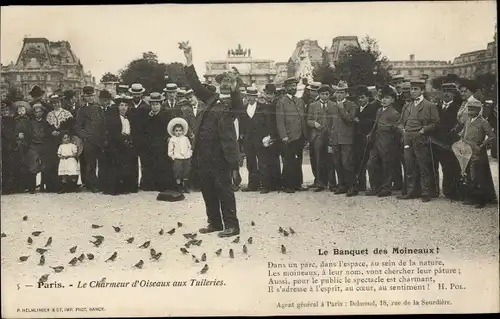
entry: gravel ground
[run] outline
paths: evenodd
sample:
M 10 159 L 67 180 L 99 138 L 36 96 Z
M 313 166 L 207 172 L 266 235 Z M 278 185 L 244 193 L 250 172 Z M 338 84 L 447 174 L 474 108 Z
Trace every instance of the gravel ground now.
M 144 260 L 143 274 L 154 269 L 155 274 L 197 274 L 205 263 L 195 263 L 190 255 L 195 254 L 199 259 L 202 253 L 208 253 L 209 274 L 229 274 L 224 268 L 261 266 L 272 260 L 309 259 L 317 254 L 318 248 L 370 248 L 403 245 L 411 247 L 433 247 L 439 243 L 443 258 L 447 257 L 465 260 L 498 260 L 498 207 L 491 206 L 478 210 L 441 198 L 424 204 L 420 200 L 400 201 L 394 197 L 382 198 L 359 196 L 351 198 L 326 192 L 316 193 L 307 191 L 293 194 L 277 193 L 265 194 L 237 192 L 236 197 L 241 229 L 241 243 L 230 243 L 235 238 L 219 239 L 213 235 L 197 235 L 203 241 L 200 247 L 190 248 L 188 257 L 178 250 L 187 241 L 181 234 L 197 231 L 206 219 L 201 193 L 186 194 L 186 201 L 174 203 L 155 201 L 157 193 L 149 192 L 118 196 L 109 196 L 84 192 L 72 194 L 20 194 L 1 197 L 1 231 L 7 235 L 1 239 L 1 258 L 2 278 L 14 283 L 35 282 L 43 273 L 51 274 L 52 279 L 72 278 L 86 274 L 123 274 L 136 271 L 133 267 L 140 259 Z M 35 250 L 44 246 L 49 236 L 54 240 L 45 254 L 46 264 L 38 267 L 40 256 Z M 82 253 L 93 253 L 96 258 L 91 261 L 86 259 L 74 267 L 69 266 L 68 262 Z M 294 228 L 296 234 L 285 237 L 278 233 L 278 226 Z M 93 234 L 105 236 L 103 244 L 97 248 L 90 243 Z M 157 263 L 149 259 L 150 247 L 164 254 Z M 310 166 L 304 165 L 305 185 L 312 182 Z M 249 255 L 242 254 L 242 246 L 251 235 L 254 244 L 248 244 Z M 498 164 L 494 160 L 491 165 L 495 183 L 498 184 Z M 65 266 L 63 273 L 54 273 L 48 266 Z M 115 262 L 103 262 L 114 252 L 119 252 Z M 137 247 L 146 241 L 151 241 L 151 246 L 145 250 Z M 234 248 L 235 259 L 228 258 L 228 248 Z M 219 247 L 224 250 L 218 259 L 214 253 Z M 287 249 L 287 255 L 281 254 L 280 248 L 283 243 Z M 19 256 L 30 256 L 26 262 L 19 262 Z M 246 169 L 241 169 L 243 181 L 247 180 Z M 124 240 L 134 236 L 134 242 L 130 245 Z M 68 252 L 71 246 L 78 246 L 74 254 Z M 37 238 L 30 234 L 35 231 L 43 231 Z M 166 234 L 172 227 L 177 229 L 173 235 Z M 30 245 L 26 242 L 29 235 L 35 241 Z M 94 229 L 91 224 L 102 225 L 102 228 Z M 117 234 L 111 226 L 121 227 Z M 166 233 L 159 235 L 161 228 Z M 176 222 L 183 222 L 179 228 Z

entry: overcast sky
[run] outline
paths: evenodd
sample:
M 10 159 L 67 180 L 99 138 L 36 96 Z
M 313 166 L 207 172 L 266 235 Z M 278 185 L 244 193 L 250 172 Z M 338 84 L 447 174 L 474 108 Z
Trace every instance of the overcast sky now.
M 152 51 L 158 54 L 160 62 L 184 62 L 184 56 L 177 46 L 178 41 L 189 40 L 193 48 L 195 64 L 200 76 L 205 72 L 204 61 L 225 58 L 229 48 L 236 48 L 238 44 L 251 49 L 253 58 L 268 58 L 279 62 L 288 60 L 300 39 L 318 40 L 321 47 L 330 46 L 333 37 L 344 35 L 355 35 L 361 38 L 367 35 L 378 40 L 381 51 L 391 60 L 403 60 L 413 53 L 419 60 L 450 60 L 462 53 L 486 48 L 486 44 L 493 40 L 496 17 L 496 5 L 494 1 L 480 1 L 447 2 L 353 3 L 265 4 L 153 5 L 26 7 L 1 7 L 1 60 L 4 65 L 16 60 L 22 45 L 23 36 L 46 37 L 51 41 L 68 40 L 86 70 L 90 70 L 98 82 L 106 71 L 115 73 L 133 59 L 140 57 L 142 52 Z

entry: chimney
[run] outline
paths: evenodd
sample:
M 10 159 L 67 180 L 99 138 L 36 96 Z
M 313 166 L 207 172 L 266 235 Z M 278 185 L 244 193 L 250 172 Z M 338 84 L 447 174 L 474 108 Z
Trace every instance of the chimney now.
M 414 61 L 415 59 L 415 55 L 414 54 L 410 54 L 410 61 Z

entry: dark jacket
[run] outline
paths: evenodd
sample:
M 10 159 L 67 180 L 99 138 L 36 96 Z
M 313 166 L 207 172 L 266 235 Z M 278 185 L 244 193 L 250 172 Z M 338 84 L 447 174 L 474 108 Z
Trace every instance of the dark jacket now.
M 408 120 L 411 112 L 416 112 L 416 118 L 419 122 L 420 128 L 424 130 L 424 134 L 428 135 L 434 132 L 439 123 L 439 114 L 436 105 L 425 99 L 421 102 L 415 106 L 413 102 L 407 103 L 404 106 L 398 122 L 398 126 L 401 132 L 405 129 L 406 123 Z
M 433 135 L 433 139 L 434 139 L 450 147 L 454 140 L 452 135 L 450 132 L 457 124 L 457 115 L 460 105 L 458 102 L 452 101 L 450 105 L 443 111 L 443 100 L 437 106 L 439 117 L 439 122 Z
M 268 105 L 257 102 L 257 104 L 255 112 L 253 118 L 250 118 L 246 111 L 239 118 L 239 126 L 240 136 L 243 135 L 244 137 L 244 141 L 262 145 L 262 139 L 267 136 L 271 134 L 271 115 L 267 109 L 266 109 Z
M 397 125 L 400 115 L 392 105 L 385 110 L 384 111 L 382 107 L 377 110 L 375 121 L 371 132 L 371 139 L 376 147 L 386 151 L 389 155 L 397 155 L 396 151 L 400 141 Z
M 88 104 L 79 109 L 76 120 L 75 129 L 76 134 L 81 138 L 84 143 L 88 143 L 97 146 L 102 146 L 104 141 L 104 111 L 100 105 L 95 103 L 91 104 Z
M 239 169 L 239 151 L 234 124 L 234 120 L 237 113 L 241 114 L 243 107 L 242 100 L 239 92 L 236 91 L 231 94 L 231 104 L 218 98 L 218 95 L 213 93 L 202 85 L 195 70 L 194 66 L 186 66 L 185 71 L 188 84 L 193 90 L 194 94 L 207 105 L 199 114 L 196 118 L 193 129 L 196 134 L 193 144 L 193 155 L 194 161 L 193 166 L 200 169 L 215 170 Z
M 375 101 L 368 103 L 365 107 L 361 113 L 360 106 L 356 110 L 355 116 L 359 119 L 355 126 L 355 134 L 358 135 L 365 136 L 370 133 L 373 127 L 378 109 L 380 108 L 379 102 Z

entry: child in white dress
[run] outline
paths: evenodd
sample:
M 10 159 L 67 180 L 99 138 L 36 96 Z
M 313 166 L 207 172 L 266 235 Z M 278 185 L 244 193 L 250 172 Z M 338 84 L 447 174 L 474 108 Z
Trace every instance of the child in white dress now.
M 77 182 L 80 171 L 79 164 L 77 160 L 78 153 L 77 146 L 71 142 L 70 134 L 64 133 L 62 137 L 62 142 L 58 149 L 58 156 L 60 160 L 58 170 L 58 174 L 61 179 L 61 189 L 58 193 L 74 192 L 77 188 Z

